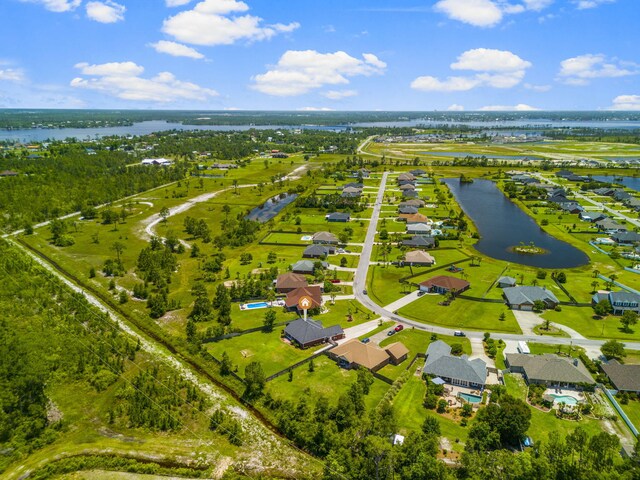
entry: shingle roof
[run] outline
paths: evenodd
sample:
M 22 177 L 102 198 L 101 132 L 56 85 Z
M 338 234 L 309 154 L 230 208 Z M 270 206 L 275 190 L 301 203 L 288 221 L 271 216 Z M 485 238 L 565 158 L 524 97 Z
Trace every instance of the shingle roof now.
M 415 235 L 411 239 L 402 241 L 402 244 L 406 246 L 419 247 L 431 247 L 435 245 L 435 239 L 432 237 L 427 237 Z
M 302 296 L 306 296 L 312 299 L 313 304 L 312 308 L 319 307 L 322 302 L 322 292 L 320 286 L 316 285 L 301 287 L 293 290 L 286 295 L 285 302 L 286 306 L 289 308 L 293 307 L 297 305 L 299 300 Z
M 343 329 L 338 324 L 330 327 L 324 328 L 322 322 L 308 318 L 306 321 L 300 318 L 289 323 L 285 328 L 285 334 L 289 336 L 302 345 L 308 344 L 316 341 L 330 338 L 343 333 Z
M 640 365 L 623 365 L 615 360 L 611 360 L 608 364 L 601 364 L 602 369 L 609 378 L 616 389 L 624 391 L 640 391 Z
M 532 305 L 536 300 L 540 300 L 546 303 L 552 303 L 557 304 L 560 302 L 552 292 L 541 287 L 533 286 L 518 286 L 514 287 L 509 287 L 502 290 L 507 300 L 510 305 L 530 304 Z
M 404 205 L 399 207 L 399 213 L 404 214 L 417 214 L 419 210 L 418 211 L 418 207 Z
M 470 283 L 469 282 L 455 277 L 445 276 L 435 276 L 425 281 L 420 283 L 420 285 L 430 287 L 439 287 L 445 289 L 449 291 L 454 290 L 459 291 L 469 287 Z
M 277 277 L 276 284 L 276 289 L 283 289 L 296 288 L 303 287 L 308 285 L 307 281 L 304 275 L 289 272 L 280 275 Z
M 316 256 L 321 257 L 329 254 L 329 249 L 322 245 L 317 244 L 313 244 L 306 247 L 303 253 L 303 256 L 314 257 Z
M 405 256 L 404 261 L 408 263 L 426 263 L 431 264 L 435 263 L 434 257 L 427 253 L 423 251 L 419 250 L 414 251 L 406 252 Z
M 411 200 L 407 200 L 400 203 L 399 206 L 414 206 L 421 207 L 425 205 L 425 201 L 420 199 L 409 199 Z
M 327 215 L 327 219 L 334 220 L 349 220 L 350 218 L 350 213 L 334 212 L 332 213 Z
M 314 268 L 314 262 L 313 262 L 309 260 L 301 260 L 292 265 L 292 270 L 295 271 L 300 271 L 313 272 Z
M 486 381 L 486 363 L 480 359 L 469 360 L 466 356 L 458 357 L 450 355 L 451 347 L 441 340 L 439 340 L 430 344 L 426 352 L 427 356 L 423 370 L 426 374 L 446 377 L 465 381 L 476 384 L 484 385 Z
M 428 217 L 424 215 L 419 213 L 411 214 L 406 214 L 402 213 L 398 215 L 400 219 L 406 221 L 407 224 L 423 223 L 427 223 L 430 219 Z
M 508 276 L 503 276 L 499 278 L 498 281 L 499 284 L 516 285 L 517 282 L 515 278 Z
M 338 239 L 333 233 L 324 231 L 322 231 L 314 234 L 312 238 L 313 241 L 328 242 L 338 243 Z
M 349 363 L 353 363 L 369 369 L 374 369 L 389 359 L 389 355 L 387 352 L 376 345 L 370 343 L 364 344 L 357 339 L 352 339 L 338 346 L 331 350 L 331 353 L 341 358 L 343 358 Z
M 409 355 L 409 349 L 405 345 L 400 342 L 396 342 L 391 344 L 390 344 L 385 347 L 385 351 L 394 358 L 398 359 L 405 355 Z
M 583 383 L 594 384 L 595 382 L 584 365 L 577 359 L 568 359 L 552 354 L 537 355 L 523 354 L 506 354 L 505 356 L 508 363 L 511 367 L 522 367 L 529 381 L 537 381 L 578 384 Z
M 427 232 L 431 231 L 431 227 L 429 225 L 422 223 L 414 223 L 416 224 L 411 224 L 407 225 L 407 231 L 418 232 Z

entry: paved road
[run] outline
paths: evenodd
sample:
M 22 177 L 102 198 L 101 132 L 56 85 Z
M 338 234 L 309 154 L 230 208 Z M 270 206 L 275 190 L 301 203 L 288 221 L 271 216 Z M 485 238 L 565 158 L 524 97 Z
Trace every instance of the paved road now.
M 360 303 L 386 320 L 392 320 L 421 330 L 443 335 L 453 335 L 454 329 L 431 325 L 409 319 L 400 315 L 396 314 L 377 304 L 364 292 L 367 288 L 367 275 L 371 262 L 371 258 L 377 226 L 383 201 L 384 194 L 388 178 L 388 172 L 385 172 L 382 177 L 367 233 L 360 260 L 354 276 L 353 286 L 354 296 Z M 520 341 L 541 342 L 554 345 L 571 345 L 583 347 L 589 351 L 594 351 L 606 341 L 599 340 L 558 337 L 550 337 L 527 334 L 512 334 L 492 333 L 492 338 L 508 341 Z M 464 331 L 470 339 L 483 338 L 483 332 L 473 331 Z M 640 342 L 625 342 L 628 349 L 640 350 Z

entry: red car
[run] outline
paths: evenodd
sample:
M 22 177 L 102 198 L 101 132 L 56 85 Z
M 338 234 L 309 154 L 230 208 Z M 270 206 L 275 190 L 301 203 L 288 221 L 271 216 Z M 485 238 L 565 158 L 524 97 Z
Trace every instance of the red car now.
M 396 326 L 394 330 L 396 331 L 394 332 L 398 332 L 404 329 L 403 325 L 400 324 Z

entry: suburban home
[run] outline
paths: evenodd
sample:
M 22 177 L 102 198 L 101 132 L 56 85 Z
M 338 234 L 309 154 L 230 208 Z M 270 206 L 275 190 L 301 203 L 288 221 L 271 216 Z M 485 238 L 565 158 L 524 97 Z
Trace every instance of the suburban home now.
M 576 358 L 566 358 L 551 354 L 536 355 L 515 353 L 505 355 L 505 364 L 511 373 L 521 373 L 528 384 L 541 384 L 549 387 L 568 388 L 578 388 L 585 384 L 593 385 L 596 383 L 589 373 L 585 366 Z
M 397 177 L 397 182 L 399 186 L 407 184 L 415 184 L 416 179 L 415 176 L 409 173 L 402 173 Z
M 219 169 L 224 170 L 233 169 L 237 169 L 239 165 L 235 164 L 227 164 L 215 163 L 209 168 L 214 169 Z
M 497 284 L 499 288 L 515 287 L 517 283 L 516 279 L 512 277 L 507 276 L 503 276 L 498 279 Z
M 537 180 L 525 174 L 521 174 L 523 175 L 515 175 L 510 178 L 515 182 L 523 183 L 524 184 L 537 182 Z
M 325 219 L 330 222 L 349 222 L 351 217 L 349 213 L 334 212 L 325 216 Z
M 337 245 L 339 242 L 338 238 L 334 234 L 330 232 L 324 231 L 315 233 L 312 237 L 313 244 L 328 245 Z
M 589 212 L 583 211 L 579 213 L 579 216 L 582 220 L 592 222 L 597 222 L 603 220 L 607 218 L 607 216 L 601 212 Z
M 415 250 L 406 253 L 403 261 L 403 265 L 414 266 L 430 266 L 435 264 L 435 260 L 433 256 L 423 251 L 419 250 Z
M 325 258 L 327 255 L 335 253 L 335 247 L 331 245 L 327 246 L 318 244 L 314 244 L 306 247 L 303 253 L 303 258 Z
M 345 336 L 343 329 L 338 325 L 325 328 L 321 321 L 317 321 L 310 318 L 306 319 L 300 318 L 287 324 L 284 331 L 284 337 L 304 349 L 313 346 L 341 339 Z
M 511 309 L 517 310 L 532 311 L 537 300 L 542 301 L 547 309 L 553 309 L 560 303 L 556 296 L 550 291 L 544 288 L 535 286 L 517 286 L 503 289 L 503 295 L 508 305 Z
M 408 215 L 416 214 L 419 212 L 418 208 L 413 206 L 400 206 L 398 210 L 400 214 L 410 214 Z
M 441 275 L 433 277 L 419 284 L 419 290 L 427 292 L 444 294 L 451 292 L 457 295 L 469 289 L 470 287 L 470 283 L 464 280 L 454 277 Z
M 571 171 L 567 170 L 561 170 L 557 172 L 556 171 L 555 176 L 561 178 L 566 178 L 571 176 L 575 174 Z
M 410 184 L 403 184 L 405 185 L 401 185 L 399 188 L 401 191 L 414 190 L 417 188 L 414 185 Z
M 331 358 L 338 362 L 341 367 L 346 369 L 359 368 L 365 368 L 374 372 L 382 368 L 390 362 L 390 357 L 388 353 L 378 346 L 372 343 L 363 343 L 356 339 L 352 339 L 334 348 L 327 352 Z
M 353 186 L 344 187 L 342 191 L 344 196 L 345 192 L 347 194 L 354 194 L 358 196 L 360 196 L 362 193 L 362 188 L 352 187 Z
M 347 188 L 354 188 L 362 190 L 364 188 L 364 184 L 359 182 L 352 182 L 347 184 L 346 183 L 343 187 L 342 186 L 343 190 Z
M 615 189 L 608 187 L 602 187 L 604 188 L 600 188 L 593 190 L 594 194 L 605 196 L 612 196 L 615 191 Z
M 148 165 L 159 166 L 169 166 L 173 164 L 173 161 L 165 158 L 158 158 L 154 159 L 145 159 L 141 161 L 141 165 L 145 165 L 150 166 Z
M 413 224 L 421 224 L 419 223 L 425 224 L 429 222 L 429 218 L 424 215 L 419 213 L 413 214 L 404 214 L 400 213 L 397 220 L 406 222 L 408 225 Z
M 402 193 L 403 198 L 414 198 L 419 196 L 417 191 L 413 190 L 403 190 Z
M 598 230 L 603 231 L 610 234 L 628 230 L 624 226 L 613 220 L 609 218 L 605 218 L 594 223 L 598 229 Z
M 400 342 L 396 342 L 384 347 L 390 358 L 390 363 L 394 365 L 398 365 L 408 358 L 409 350 L 405 345 Z
M 563 192 L 556 192 L 549 196 L 548 199 L 549 202 L 558 204 L 569 203 L 575 203 L 574 201 L 570 200 L 567 198 L 565 193 Z
M 427 237 L 418 235 L 414 235 L 411 239 L 405 240 L 402 241 L 402 245 L 415 248 L 435 248 L 435 239 L 432 237 Z
M 424 207 L 426 203 L 425 202 L 424 200 L 420 199 L 409 199 L 411 200 L 407 200 L 400 203 L 399 206 L 407 206 Z
M 608 300 L 612 307 L 614 315 L 622 315 L 627 310 L 635 311 L 636 313 L 640 313 L 640 295 L 631 292 L 623 291 L 612 292 L 606 291 L 598 291 L 592 298 L 592 302 L 594 305 L 604 300 Z
M 409 173 L 415 177 L 418 177 L 426 174 L 427 173 L 423 170 L 419 169 L 413 169 L 415 170 L 411 170 Z
M 633 245 L 640 242 L 640 235 L 636 232 L 618 232 L 611 235 L 611 239 L 615 241 L 618 245 Z
M 301 260 L 292 265 L 292 272 L 302 274 L 306 274 L 313 275 L 315 268 L 315 262 L 308 260 Z M 328 267 L 328 262 L 321 262 L 324 269 Z
M 356 177 L 369 178 L 371 173 L 370 171 L 364 168 L 357 170 L 351 173 L 352 177 Z
M 626 365 L 620 364 L 617 360 L 613 359 L 606 363 L 602 363 L 601 368 L 608 377 L 614 388 L 618 391 L 640 394 L 640 365 Z
M 621 189 L 616 189 L 612 195 L 615 200 L 619 201 L 623 201 L 627 200 L 631 198 L 631 195 L 625 191 Z
M 275 282 L 275 288 L 277 293 L 287 293 L 298 288 L 302 287 L 306 287 L 308 283 L 304 275 L 288 272 L 278 276 Z
M 408 224 L 406 229 L 406 233 L 409 234 L 423 236 L 429 236 L 431 232 L 431 226 L 423 223 L 419 223 L 415 224 Z
M 300 287 L 287 293 L 285 300 L 285 306 L 290 311 L 298 311 L 298 302 L 301 297 L 306 296 L 310 298 L 312 302 L 312 308 L 316 308 L 322 306 L 322 288 L 318 285 L 312 285 L 310 286 Z
M 625 205 L 636 210 L 640 209 L 640 198 L 632 197 L 624 201 Z
M 359 190 L 355 190 L 357 191 L 345 191 L 341 194 L 341 198 L 359 198 L 361 195 L 361 191 Z
M 426 360 L 423 369 L 423 374 L 435 377 L 439 377 L 447 383 L 454 385 L 472 388 L 483 389 L 485 385 L 487 376 L 487 370 L 486 363 L 480 359 L 469 360 L 466 355 L 459 357 L 451 355 L 451 347 L 440 339 L 430 344 L 426 352 Z
M 579 204 L 574 202 L 569 202 L 571 203 L 563 203 L 559 204 L 561 210 L 573 214 L 578 214 L 584 210 L 584 208 L 580 205 Z

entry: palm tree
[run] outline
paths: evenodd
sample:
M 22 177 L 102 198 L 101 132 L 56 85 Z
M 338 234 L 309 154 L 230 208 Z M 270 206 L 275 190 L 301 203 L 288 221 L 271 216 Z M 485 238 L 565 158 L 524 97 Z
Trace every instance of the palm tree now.
M 600 271 L 596 269 L 594 269 L 593 274 L 594 279 L 596 276 L 597 278 L 600 273 Z
M 593 292 L 591 293 L 595 293 L 599 285 L 599 282 L 595 281 L 594 280 L 591 284 L 592 288 L 593 286 Z

